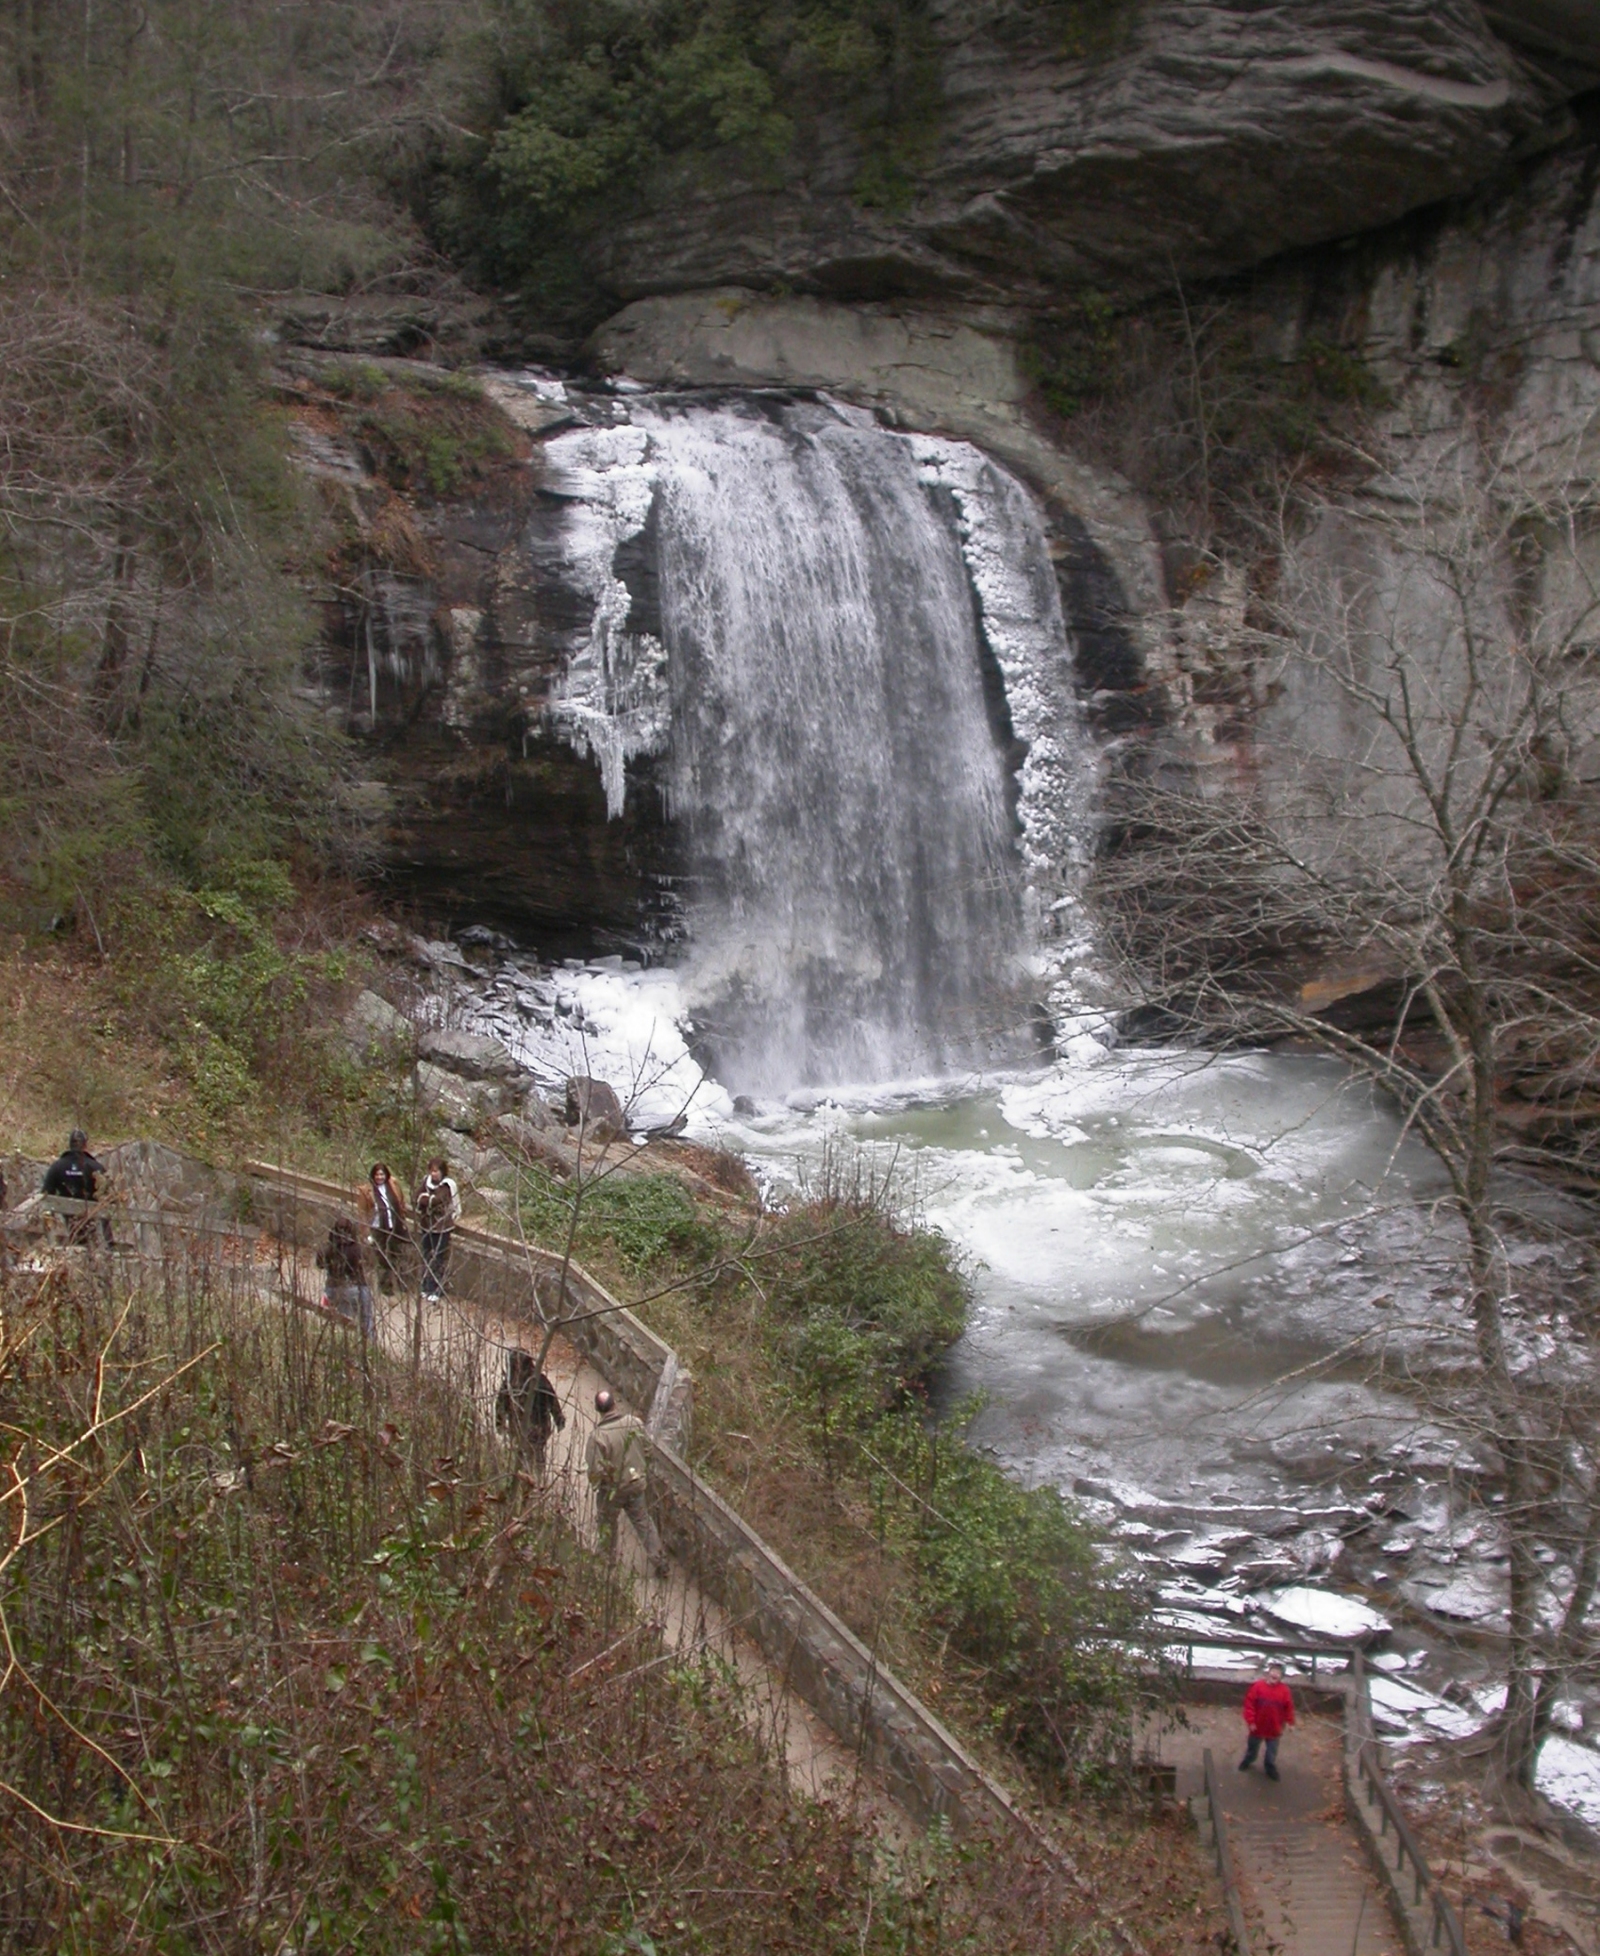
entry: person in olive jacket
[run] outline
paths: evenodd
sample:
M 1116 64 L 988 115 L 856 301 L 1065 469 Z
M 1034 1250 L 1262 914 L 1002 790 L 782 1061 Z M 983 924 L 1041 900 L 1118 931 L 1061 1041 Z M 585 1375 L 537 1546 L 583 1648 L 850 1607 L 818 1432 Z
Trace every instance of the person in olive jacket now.
M 597 1391 L 594 1406 L 599 1417 L 589 1439 L 586 1459 L 588 1478 L 596 1493 L 599 1531 L 608 1556 L 616 1553 L 618 1516 L 626 1514 L 644 1547 L 653 1575 L 664 1578 L 669 1566 L 648 1502 L 648 1459 L 643 1425 L 635 1415 L 620 1413 L 609 1390 Z

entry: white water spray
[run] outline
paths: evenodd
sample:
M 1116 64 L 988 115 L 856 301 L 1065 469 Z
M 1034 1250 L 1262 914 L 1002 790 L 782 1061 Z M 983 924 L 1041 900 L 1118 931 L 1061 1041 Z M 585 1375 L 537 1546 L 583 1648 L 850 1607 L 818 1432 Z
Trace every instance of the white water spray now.
M 554 715 L 556 726 L 604 756 L 665 749 L 669 812 L 684 839 L 690 952 L 682 980 L 722 1080 L 737 1089 L 769 1094 L 820 1081 L 887 1079 L 1019 1058 L 1028 1050 L 1025 991 L 1035 926 L 1067 861 L 1092 768 L 1071 695 L 1067 639 L 1039 519 L 1023 489 L 967 445 L 886 432 L 868 414 L 820 401 L 747 400 L 720 406 L 644 399 L 631 404 L 626 437 L 575 436 L 550 444 L 553 464 L 591 481 L 597 518 L 575 516 L 573 535 L 615 542 L 643 531 L 651 511 L 660 614 L 644 631 L 624 620 L 617 577 L 595 563 L 595 655 L 578 663 Z

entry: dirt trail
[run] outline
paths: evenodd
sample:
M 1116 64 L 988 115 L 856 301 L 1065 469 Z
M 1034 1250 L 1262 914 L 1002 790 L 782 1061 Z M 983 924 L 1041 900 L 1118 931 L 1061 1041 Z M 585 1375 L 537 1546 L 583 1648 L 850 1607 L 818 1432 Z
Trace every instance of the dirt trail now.
M 1160 1756 L 1176 1766 L 1178 1798 L 1191 1799 L 1203 1793 L 1203 1750 L 1211 1748 L 1253 1942 L 1260 1956 L 1277 1949 L 1289 1956 L 1404 1956 L 1403 1945 L 1382 1892 L 1345 1813 L 1342 1763 L 1343 1731 L 1338 1720 L 1306 1715 L 1284 1738 L 1279 1760 L 1280 1782 L 1266 1780 L 1260 1762 L 1248 1773 L 1239 1771 L 1245 1730 L 1237 1707 L 1187 1707 L 1188 1730 L 1165 1733 L 1160 1740 Z

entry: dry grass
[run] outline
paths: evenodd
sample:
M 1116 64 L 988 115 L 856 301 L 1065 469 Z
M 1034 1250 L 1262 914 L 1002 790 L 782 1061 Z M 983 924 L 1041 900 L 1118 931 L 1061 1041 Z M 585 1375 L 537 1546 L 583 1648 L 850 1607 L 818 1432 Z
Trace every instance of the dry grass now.
M 158 1042 L 132 1025 L 116 997 L 108 968 L 62 947 L 35 948 L 14 937 L 0 956 L 0 1129 L 6 1148 L 41 1159 L 58 1153 L 71 1126 L 83 1125 L 95 1142 L 111 1143 L 140 1133 L 169 1139 L 183 1130 L 186 1095 Z
M 330 1033 L 356 980 L 327 988 L 309 1004 L 299 1036 L 280 1053 L 269 1054 L 250 1098 L 220 1113 L 208 1105 L 127 975 L 126 962 L 104 962 L 79 941 L 51 944 L 14 937 L 0 941 L 0 1152 L 47 1160 L 59 1152 L 71 1127 L 82 1126 L 97 1149 L 135 1138 L 159 1139 L 222 1166 L 243 1155 L 270 1156 L 356 1184 L 379 1155 L 409 1167 L 427 1144 L 375 1076 L 351 1076 Z M 363 969 L 363 947 L 353 928 L 329 947 L 346 953 L 352 975 Z
M 0 1860 L 0 1949 L 417 1952 L 525 1948 L 645 1956 L 651 1951 L 982 1952 L 1021 1956 L 1111 1945 L 1072 1890 L 1015 1844 L 927 1850 L 892 1866 L 850 1814 L 794 1798 L 722 1668 L 670 1659 L 574 1541 L 546 1493 L 520 1476 L 460 1393 L 388 1368 L 340 1326 L 263 1301 L 247 1268 L 170 1265 L 132 1293 L 95 1265 L 18 1280 L 2 1298 L 6 1538 L 0 1556 L 0 1608 L 16 1664 L 0 1681 L 0 1797 L 8 1850 Z

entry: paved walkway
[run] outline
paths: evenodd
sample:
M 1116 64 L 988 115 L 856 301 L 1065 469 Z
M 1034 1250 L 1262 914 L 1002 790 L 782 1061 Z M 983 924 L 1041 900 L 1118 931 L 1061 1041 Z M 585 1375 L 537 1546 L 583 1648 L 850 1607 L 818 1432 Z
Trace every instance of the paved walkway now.
M 1185 1800 L 1203 1792 L 1202 1750 L 1212 1749 L 1255 1956 L 1403 1956 L 1403 1946 L 1376 1880 L 1345 1815 L 1342 1770 L 1343 1732 L 1337 1719 L 1305 1715 L 1281 1742 L 1279 1783 L 1267 1781 L 1259 1763 L 1248 1774 L 1238 1771 L 1245 1730 L 1237 1707 L 1187 1707 L 1189 1729 L 1161 1735 L 1159 1756 L 1177 1767 L 1177 1797 Z
M 661 1581 L 651 1578 L 641 1544 L 628 1521 L 618 1525 L 618 1569 L 631 1578 L 639 1619 L 659 1625 L 664 1643 L 682 1662 L 705 1656 L 735 1674 L 747 1714 L 783 1757 L 790 1780 L 805 1794 L 853 1804 L 870 1814 L 880 1836 L 900 1842 L 914 1837 L 908 1819 L 875 1782 L 864 1778 L 858 1759 L 773 1670 L 757 1647 L 675 1562 Z M 537 1327 L 446 1298 L 442 1305 L 424 1306 L 422 1360 L 428 1371 L 467 1395 L 490 1425 L 509 1347 L 537 1352 L 543 1338 Z M 608 1383 L 565 1339 L 556 1337 L 546 1365 L 567 1420 L 549 1447 L 544 1479 L 550 1496 L 569 1516 L 581 1540 L 597 1547 L 595 1504 L 585 1471 L 587 1440 L 594 1423 L 594 1394 Z M 415 1297 L 379 1297 L 377 1301 L 375 1340 L 398 1362 L 410 1360 Z M 303 1256 L 293 1265 L 291 1283 L 301 1303 L 315 1304 L 322 1294 L 322 1274 Z M 626 1669 L 626 1631 L 619 1630 L 619 1663 Z

